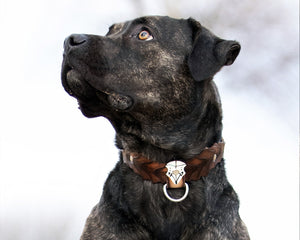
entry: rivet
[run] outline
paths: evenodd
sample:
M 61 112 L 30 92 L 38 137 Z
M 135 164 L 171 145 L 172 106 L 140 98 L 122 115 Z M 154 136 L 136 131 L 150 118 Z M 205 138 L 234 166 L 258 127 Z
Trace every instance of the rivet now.
M 217 155 L 215 153 L 213 157 L 213 162 L 215 162 L 217 157 Z

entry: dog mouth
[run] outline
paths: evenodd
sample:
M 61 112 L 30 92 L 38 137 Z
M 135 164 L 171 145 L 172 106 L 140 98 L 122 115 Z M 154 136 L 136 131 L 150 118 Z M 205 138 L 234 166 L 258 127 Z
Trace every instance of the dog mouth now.
M 88 86 L 85 82 L 83 78 L 80 73 L 71 67 L 67 65 L 64 65 L 62 69 L 62 74 L 61 78 L 62 80 L 62 84 L 67 93 L 72 96 L 76 98 L 80 98 L 87 97 L 87 90 Z
M 62 84 L 66 92 L 71 96 L 77 99 L 79 106 L 79 108 L 83 114 L 87 117 L 97 117 L 103 115 L 107 110 L 107 95 L 103 92 L 97 90 L 92 87 L 85 79 L 81 73 L 68 65 L 64 64 L 62 68 L 61 76 Z
M 66 91 L 72 96 L 84 96 L 85 94 L 85 89 L 79 73 L 73 69 L 68 70 L 65 77 L 67 86 Z
M 64 64 L 62 68 L 61 78 L 62 80 L 62 84 L 65 90 L 70 96 L 74 97 L 80 101 L 87 102 L 91 101 L 94 102 L 97 100 L 102 100 L 102 101 L 106 99 L 106 95 L 105 91 L 101 91 L 96 89 L 90 85 L 84 76 L 84 73 L 80 73 L 82 72 L 66 64 Z
M 65 65 L 62 70 L 62 83 L 64 88 L 69 95 L 76 98 L 81 106 L 83 102 L 85 106 L 88 105 L 109 106 L 119 111 L 127 111 L 131 109 L 134 104 L 133 99 L 129 96 L 122 94 L 118 93 L 115 91 L 101 89 L 101 90 L 97 89 L 90 85 L 88 81 L 80 72 L 69 66 Z

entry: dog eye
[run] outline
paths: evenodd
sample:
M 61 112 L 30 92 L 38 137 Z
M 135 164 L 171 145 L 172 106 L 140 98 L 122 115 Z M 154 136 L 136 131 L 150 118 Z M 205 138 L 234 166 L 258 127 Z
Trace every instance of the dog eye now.
M 139 40 L 148 41 L 153 39 L 153 36 L 146 30 L 142 30 L 144 31 L 141 31 L 138 35 Z

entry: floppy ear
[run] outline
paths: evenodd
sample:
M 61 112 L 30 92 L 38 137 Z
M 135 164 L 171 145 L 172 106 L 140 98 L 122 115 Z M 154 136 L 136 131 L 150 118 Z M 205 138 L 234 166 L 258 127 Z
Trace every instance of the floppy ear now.
M 188 19 L 193 25 L 194 36 L 194 41 L 193 45 L 192 50 L 188 58 L 188 65 L 191 73 L 193 77 L 196 81 L 199 81 L 211 78 L 220 70 L 222 66 L 227 65 L 231 65 L 235 60 L 239 53 L 241 48 L 239 43 L 235 41 L 229 41 L 221 39 L 216 36 L 193 19 Z

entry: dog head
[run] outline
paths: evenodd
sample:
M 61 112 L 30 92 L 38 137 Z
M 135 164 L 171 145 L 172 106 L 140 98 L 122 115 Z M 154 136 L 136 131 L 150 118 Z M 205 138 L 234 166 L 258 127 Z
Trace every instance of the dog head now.
M 197 107 L 200 112 L 206 98 L 211 98 L 211 102 L 217 101 L 217 95 L 209 83 L 213 77 L 223 66 L 232 64 L 239 53 L 240 49 L 239 43 L 220 39 L 193 19 L 181 20 L 164 17 L 152 16 L 154 17 L 144 17 L 111 26 L 106 36 L 88 35 L 72 35 L 65 40 L 64 47 L 64 56 L 62 70 L 62 82 L 65 89 L 68 93 L 78 99 L 81 110 L 85 116 L 90 117 L 103 116 L 107 117 L 118 131 L 127 120 L 144 129 L 151 125 L 156 126 L 166 127 L 190 115 Z M 209 97 L 206 92 L 211 92 Z M 128 127 L 133 132 L 133 127 Z

